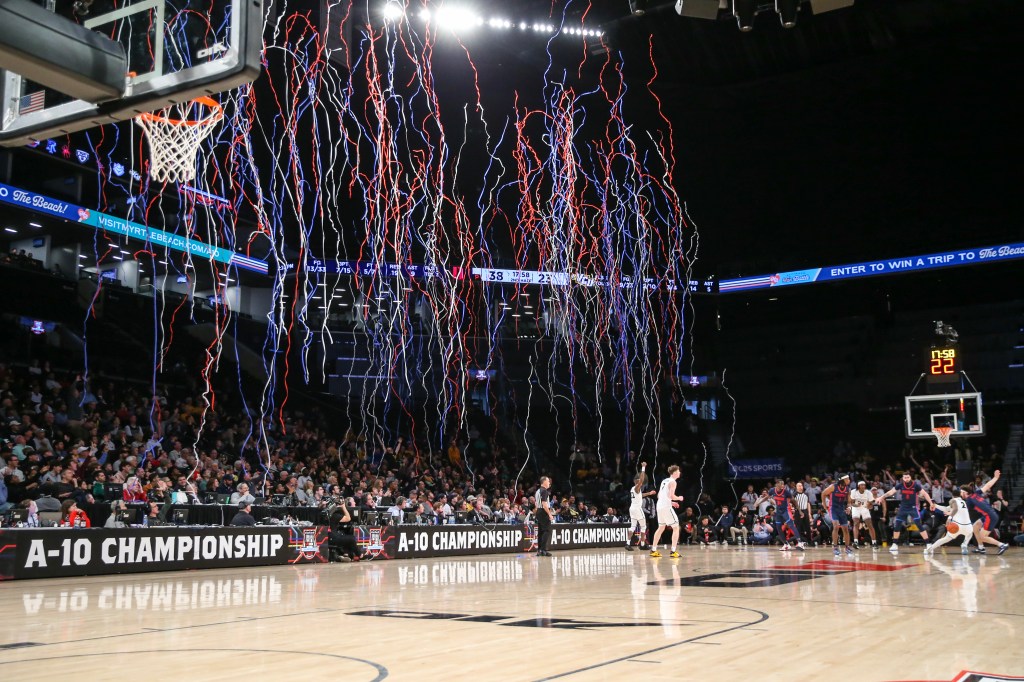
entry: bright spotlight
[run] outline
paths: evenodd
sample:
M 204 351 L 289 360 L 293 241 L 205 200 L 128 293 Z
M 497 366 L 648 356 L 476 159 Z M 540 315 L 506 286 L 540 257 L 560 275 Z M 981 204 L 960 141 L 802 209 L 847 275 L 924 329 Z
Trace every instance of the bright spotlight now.
M 385 4 L 382 10 L 383 18 L 387 21 L 392 22 L 399 21 L 404 15 L 404 9 L 403 5 L 395 0 L 391 0 Z
M 418 14 L 418 16 L 421 20 L 425 22 L 430 20 L 431 16 L 430 10 L 426 8 L 422 8 Z
M 458 6 L 446 5 L 436 11 L 435 16 L 435 20 L 438 25 L 449 30 L 456 31 L 472 29 L 482 24 L 484 20 L 475 14 L 467 8 Z

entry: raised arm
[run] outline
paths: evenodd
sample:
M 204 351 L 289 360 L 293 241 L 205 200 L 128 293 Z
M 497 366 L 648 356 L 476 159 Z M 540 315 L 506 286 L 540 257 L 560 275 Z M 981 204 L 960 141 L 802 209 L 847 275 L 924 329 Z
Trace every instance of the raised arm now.
M 1000 477 L 1001 473 L 1000 470 L 995 470 L 992 478 L 981 487 L 981 490 L 986 493 L 993 487 Z

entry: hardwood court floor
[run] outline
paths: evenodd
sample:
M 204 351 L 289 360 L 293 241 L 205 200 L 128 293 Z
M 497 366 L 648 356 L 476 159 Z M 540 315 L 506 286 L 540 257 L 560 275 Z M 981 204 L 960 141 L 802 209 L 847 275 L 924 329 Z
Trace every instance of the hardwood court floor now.
M 1004 556 L 962 557 L 957 549 L 926 560 L 918 547 L 892 558 L 887 551 L 860 550 L 853 561 L 833 561 L 830 550 L 784 553 L 768 548 L 684 548 L 682 559 L 652 559 L 640 551 L 582 550 L 545 558 L 521 555 L 222 570 L 0 583 L 0 680 L 54 679 L 115 680 L 152 678 L 198 680 L 508 680 L 737 680 L 763 682 L 813 678 L 872 680 L 951 680 L 963 669 L 1024 676 L 1024 550 L 1012 548 Z

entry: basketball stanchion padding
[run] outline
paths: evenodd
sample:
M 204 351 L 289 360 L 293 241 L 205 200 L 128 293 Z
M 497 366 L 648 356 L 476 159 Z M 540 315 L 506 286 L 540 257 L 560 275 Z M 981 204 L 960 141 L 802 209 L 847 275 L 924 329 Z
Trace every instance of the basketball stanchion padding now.
M 950 447 L 950 437 L 953 427 L 943 426 L 933 428 L 933 432 L 937 439 L 937 446 L 941 448 Z
M 135 117 L 136 123 L 142 127 L 149 141 L 151 163 L 149 172 L 152 179 L 158 182 L 187 182 L 194 179 L 197 153 L 199 145 L 223 117 L 222 107 L 210 97 L 203 96 L 153 113 L 145 112 Z

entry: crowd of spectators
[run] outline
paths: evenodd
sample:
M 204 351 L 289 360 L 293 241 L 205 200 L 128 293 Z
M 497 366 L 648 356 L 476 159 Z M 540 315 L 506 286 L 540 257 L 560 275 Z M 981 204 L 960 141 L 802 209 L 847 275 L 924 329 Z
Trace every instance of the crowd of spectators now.
M 352 429 L 333 434 L 319 413 L 285 415 L 284 423 L 268 418 L 254 425 L 245 411 L 218 400 L 217 409 L 204 410 L 201 398 L 186 391 L 164 390 L 152 397 L 146 387 L 94 381 L 87 384 L 81 373 L 57 371 L 45 362 L 26 366 L 0 365 L 0 510 L 19 504 L 41 511 L 61 511 L 65 522 L 71 521 L 70 501 L 84 506 L 102 501 L 111 484 L 118 484 L 127 503 L 216 502 L 231 504 L 263 502 L 284 507 L 332 507 L 344 502 L 349 509 L 387 509 L 396 516 L 407 512 L 426 524 L 460 520 L 489 523 L 524 521 L 531 510 L 529 495 L 537 485 L 536 472 L 511 468 L 502 446 L 489 444 L 477 429 L 469 428 L 465 442 L 452 440 L 443 452 L 431 453 L 424 446 L 399 437 L 392 445 L 373 441 Z M 560 520 L 573 522 L 610 519 L 615 509 L 599 508 L 572 494 L 562 497 L 555 510 Z M 264 433 L 262 442 L 251 436 L 256 430 Z
M 853 488 L 861 481 L 875 500 L 893 487 L 906 471 L 927 490 L 936 504 L 945 505 L 957 489 L 954 479 L 955 462 L 969 460 L 974 471 L 973 485 L 980 487 L 989 481 L 994 470 L 999 468 L 1002 459 L 993 446 L 972 447 L 969 441 L 943 451 L 920 443 L 906 442 L 901 451 L 886 464 L 878 463 L 870 453 L 856 451 L 848 442 L 838 442 L 832 457 L 839 468 L 831 472 L 819 471 L 785 479 L 786 486 L 794 493 L 793 514 L 802 539 L 812 546 L 832 544 L 832 520 L 821 494 L 845 472 L 851 476 Z M 774 507 L 768 494 L 775 481 L 760 481 L 718 491 L 719 502 L 707 492 L 700 492 L 695 500 L 682 503 L 679 513 L 682 543 L 705 546 L 714 544 L 757 545 L 783 544 L 788 538 L 779 537 L 780 528 L 773 523 Z M 990 495 L 991 505 L 999 512 L 1001 520 L 999 532 L 1002 537 L 1024 544 L 1024 499 L 1012 503 L 1007 499 L 1001 486 L 997 486 Z M 897 505 L 889 500 L 876 503 L 871 510 L 871 521 L 879 544 L 891 541 L 893 523 Z M 924 529 L 933 537 L 946 520 L 922 502 L 922 524 L 912 537 Z M 862 543 L 871 542 L 866 524 L 857 540 Z
M 264 503 L 287 507 L 347 508 L 382 511 L 394 518 L 424 523 L 508 523 L 528 520 L 539 472 L 513 466 L 503 447 L 471 425 L 462 441 L 452 440 L 442 452 L 432 452 L 422 444 L 401 437 L 389 445 L 353 430 L 332 434 L 328 420 L 315 411 L 254 424 L 245 411 L 220 401 L 216 410 L 204 410 L 201 398 L 187 390 L 164 389 L 152 397 L 146 387 L 95 381 L 87 385 L 81 373 L 57 371 L 46 362 L 0 367 L 0 510 L 19 504 L 34 511 L 59 511 L 65 523 L 89 524 L 78 507 L 106 501 L 107 483 L 120 484 L 123 502 L 158 506 L 170 502 Z M 838 470 L 864 481 L 875 497 L 890 488 L 903 471 L 910 471 L 939 503 L 949 500 L 953 486 L 949 473 L 957 458 L 975 461 L 978 484 L 984 483 L 999 462 L 994 447 L 945 453 L 945 461 L 921 446 L 909 443 L 887 466 L 841 442 L 830 460 L 843 468 L 789 479 L 786 484 L 797 493 L 796 521 L 810 543 L 829 543 L 831 536 L 830 520 L 821 502 L 821 491 L 836 480 Z M 771 521 L 772 508 L 762 495 L 772 483 L 747 485 L 742 493 L 734 487 L 695 489 L 692 476 L 689 496 L 680 509 L 683 541 L 694 544 L 768 544 L 782 541 Z M 635 452 L 599 458 L 594 447 L 581 442 L 568 459 L 568 472 L 561 482 L 556 475 L 552 506 L 558 523 L 607 522 L 625 518 L 627 470 L 637 465 Z M 1002 489 L 995 489 L 992 502 L 1004 519 L 1003 534 L 1017 535 L 1024 507 L 1004 499 Z M 658 443 L 658 464 L 683 463 L 684 473 L 697 471 L 676 438 Z M 889 538 L 890 509 L 880 503 L 871 513 L 880 542 Z M 943 520 L 926 511 L 924 523 L 931 529 Z M 251 436 L 257 430 L 265 434 L 261 441 Z

